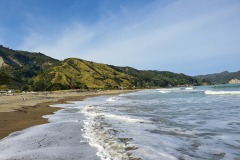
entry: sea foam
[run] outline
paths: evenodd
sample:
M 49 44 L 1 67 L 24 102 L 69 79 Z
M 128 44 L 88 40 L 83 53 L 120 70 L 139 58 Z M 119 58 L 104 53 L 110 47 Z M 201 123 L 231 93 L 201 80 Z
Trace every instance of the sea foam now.
M 111 97 L 109 98 L 105 101 L 112 102 L 113 102 L 117 100 L 117 98 L 115 97 Z
M 84 122 L 84 132 L 86 132 L 82 135 L 87 139 L 88 139 L 90 145 L 96 147 L 98 150 L 97 155 L 103 160 L 115 159 L 116 160 L 129 159 L 129 155 L 126 151 L 126 147 L 130 147 L 128 144 L 121 142 L 117 136 L 116 137 L 117 130 L 113 129 L 111 124 L 106 121 L 106 118 L 110 118 L 115 119 L 122 120 L 130 122 L 138 122 L 138 120 L 130 118 L 128 118 L 124 116 L 119 116 L 111 114 L 108 114 L 101 112 L 100 106 L 85 106 L 82 111 L 87 117 L 85 121 Z
M 207 90 L 206 89 L 205 94 L 210 95 L 240 95 L 240 91 L 217 91 Z

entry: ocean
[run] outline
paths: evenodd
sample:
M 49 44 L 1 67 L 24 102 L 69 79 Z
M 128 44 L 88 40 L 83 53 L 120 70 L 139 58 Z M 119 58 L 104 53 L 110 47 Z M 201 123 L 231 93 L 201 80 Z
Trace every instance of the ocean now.
M 140 159 L 149 160 L 240 160 L 240 85 L 227 85 L 186 87 L 182 87 L 163 89 L 153 89 L 112 96 L 101 96 L 92 98 L 88 98 L 84 101 L 71 102 L 71 104 L 59 104 L 52 107 L 61 107 L 65 108 L 52 115 L 46 115 L 50 123 L 32 127 L 12 134 L 0 141 L 0 159 L 46 159 L 51 160 L 60 159 L 64 160 L 68 159 L 99 160 L 127 160 L 129 159 L 136 160 Z

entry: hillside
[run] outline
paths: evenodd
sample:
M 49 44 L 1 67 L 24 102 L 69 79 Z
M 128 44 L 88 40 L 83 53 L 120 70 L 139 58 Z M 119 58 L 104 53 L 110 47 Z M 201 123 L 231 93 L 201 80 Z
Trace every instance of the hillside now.
M 110 66 L 113 68 L 119 71 L 130 75 L 134 77 L 135 77 L 135 83 L 134 85 L 138 87 L 144 87 L 142 88 L 149 87 L 157 86 L 164 87 L 172 86 L 191 85 L 195 85 L 198 83 L 196 79 L 190 76 L 185 75 L 183 74 L 179 74 L 171 72 L 165 71 L 145 70 L 139 70 L 129 67 L 120 67 Z
M 56 60 L 41 53 L 34 53 L 23 51 L 18 51 L 6 48 L 7 47 L 0 46 L 0 88 L 16 89 L 25 88 L 24 90 L 33 90 L 37 91 L 48 90 L 71 89 L 102 89 L 137 88 L 167 87 L 171 86 L 188 85 L 194 85 L 198 84 L 196 79 L 187 75 L 164 71 L 145 71 L 139 70 L 129 67 L 118 67 L 110 65 L 92 62 L 74 58 L 69 58 L 63 61 Z
M 231 72 L 225 71 L 224 72 L 211 74 L 203 75 L 196 76 L 197 79 L 198 77 L 199 81 L 206 80 L 204 81 L 208 81 L 212 84 L 224 84 L 230 82 L 228 81 L 235 78 L 240 80 L 240 71 L 235 72 Z
M 22 83 L 17 80 L 10 77 L 4 73 L 0 72 L 0 90 L 6 90 L 10 88 L 12 89 L 16 89 L 20 88 L 17 86 L 21 86 L 24 84 Z
M 34 78 L 33 89 L 36 90 L 45 90 L 68 89 L 85 88 L 98 89 L 103 88 L 108 89 L 112 89 L 127 88 L 131 87 L 133 83 L 135 78 L 129 75 L 120 72 L 115 70 L 109 66 L 105 64 L 97 63 L 74 58 L 70 58 L 63 61 L 57 65 L 45 71 L 36 77 Z
M 36 90 L 49 90 L 64 89 L 85 88 L 98 89 L 103 88 L 108 89 L 131 88 L 135 88 L 164 87 L 184 85 L 194 85 L 198 82 L 195 78 L 182 74 L 178 74 L 170 72 L 162 71 L 143 71 L 139 70 L 129 67 L 118 67 L 110 65 L 92 62 L 74 58 L 70 58 L 65 60 L 57 65 L 45 71 L 36 77 L 34 78 L 33 89 Z
M 16 81 L 21 83 L 25 83 L 29 80 L 28 79 L 33 77 L 40 73 L 41 71 L 46 69 L 48 68 L 57 62 L 59 61 L 45 55 L 41 53 L 34 53 L 22 51 L 18 51 L 7 48 L 0 45 L 0 72 L 5 74 Z

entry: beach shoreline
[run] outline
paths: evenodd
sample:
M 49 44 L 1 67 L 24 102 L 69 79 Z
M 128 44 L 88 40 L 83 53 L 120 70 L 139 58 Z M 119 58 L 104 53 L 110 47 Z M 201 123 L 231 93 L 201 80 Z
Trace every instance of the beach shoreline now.
M 51 114 L 63 108 L 57 107 L 50 107 L 50 105 L 68 103 L 68 101 L 81 101 L 87 98 L 92 97 L 104 95 L 114 95 L 124 93 L 134 92 L 138 90 L 108 90 L 104 91 L 80 92 L 69 92 L 65 91 L 59 92 L 54 92 L 48 93 L 42 92 L 31 94 L 18 94 L 5 96 L 1 96 L 0 103 L 0 140 L 6 137 L 10 134 L 14 132 L 22 130 L 28 128 L 32 126 L 48 123 L 48 119 L 42 117 L 42 116 Z

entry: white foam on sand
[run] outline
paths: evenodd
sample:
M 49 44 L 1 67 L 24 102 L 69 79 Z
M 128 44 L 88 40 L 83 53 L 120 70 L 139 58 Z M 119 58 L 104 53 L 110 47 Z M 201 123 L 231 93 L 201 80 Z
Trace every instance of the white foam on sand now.
M 84 139 L 79 134 L 81 127 L 78 123 L 74 125 L 71 123 L 59 123 L 57 124 L 46 124 L 37 126 L 24 130 L 20 132 L 16 132 L 12 134 L 8 137 L 0 141 L 0 159 L 47 159 L 51 160 L 58 159 L 73 159 L 77 157 L 84 159 L 98 159 L 96 156 L 92 158 L 92 155 L 95 155 L 95 151 L 92 148 L 85 144 L 79 142 Z
M 65 107 L 65 109 L 58 111 L 54 115 L 43 116 L 49 118 L 50 123 L 36 126 L 17 132 L 15 132 L 0 141 L 0 160 L 11 159 L 40 159 L 38 160 L 46 159 L 50 160 L 61 159 L 85 159 L 98 160 L 99 158 L 96 154 L 96 150 L 87 143 L 81 143 L 87 140 L 83 136 L 82 138 L 83 130 L 82 132 L 84 116 L 79 113 L 78 105 L 70 104 L 60 105 L 61 107 Z

